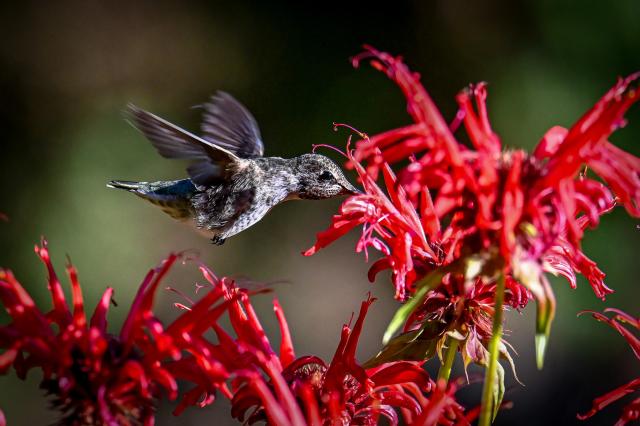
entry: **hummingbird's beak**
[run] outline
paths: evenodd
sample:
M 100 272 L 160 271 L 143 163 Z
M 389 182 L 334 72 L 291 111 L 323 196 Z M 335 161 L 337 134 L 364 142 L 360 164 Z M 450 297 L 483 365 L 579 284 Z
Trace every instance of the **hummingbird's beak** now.
M 363 194 L 363 192 L 359 190 L 352 185 L 348 182 L 347 183 L 342 185 L 343 187 L 342 195 L 358 195 Z

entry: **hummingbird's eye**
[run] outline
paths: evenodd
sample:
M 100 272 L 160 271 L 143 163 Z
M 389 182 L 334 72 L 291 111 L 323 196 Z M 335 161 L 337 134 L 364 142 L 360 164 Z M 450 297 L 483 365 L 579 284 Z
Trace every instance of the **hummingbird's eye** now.
M 318 176 L 319 181 L 323 182 L 327 182 L 334 181 L 336 180 L 332 173 L 330 171 L 326 170 L 325 170 Z

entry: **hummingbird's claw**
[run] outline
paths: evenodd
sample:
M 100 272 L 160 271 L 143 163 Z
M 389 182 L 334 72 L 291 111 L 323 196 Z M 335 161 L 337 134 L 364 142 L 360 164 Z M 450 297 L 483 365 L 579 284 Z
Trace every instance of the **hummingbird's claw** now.
M 211 243 L 218 246 L 223 245 L 226 240 L 225 238 L 221 238 L 221 237 L 217 235 L 212 238 L 211 239 Z

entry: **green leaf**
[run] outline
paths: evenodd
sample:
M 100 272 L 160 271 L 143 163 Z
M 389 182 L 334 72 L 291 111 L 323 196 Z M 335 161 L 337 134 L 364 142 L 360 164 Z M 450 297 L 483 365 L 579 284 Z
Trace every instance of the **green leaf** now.
M 515 379 L 520 385 L 525 386 L 518 378 L 516 370 L 515 363 L 509 351 L 509 347 L 513 350 L 512 346 L 505 341 L 506 340 L 501 340 L 499 347 L 499 352 L 502 358 L 506 359 L 509 364 Z
M 371 368 L 382 364 L 388 362 L 400 360 L 412 360 L 421 361 L 432 358 L 436 353 L 437 343 L 441 333 L 443 325 L 435 323 L 428 322 L 420 329 L 405 333 L 395 337 L 389 341 L 377 355 L 363 364 L 364 368 Z
M 504 378 L 504 370 L 500 363 L 497 363 L 496 378 L 493 384 L 493 394 L 492 417 L 492 422 L 494 421 L 497 415 L 501 405 L 505 391 Z
M 383 336 L 383 344 L 386 344 L 390 342 L 392 336 L 403 326 L 408 318 L 416 308 L 422 304 L 428 293 L 439 285 L 444 274 L 444 270 L 438 270 L 431 273 L 418 282 L 416 291 L 413 297 L 410 299 L 399 308 L 394 315 Z
M 422 360 L 429 356 L 435 355 L 435 343 L 416 339 L 422 332 L 422 330 L 419 330 L 403 334 L 394 338 L 373 358 L 367 361 L 363 365 L 364 368 L 372 368 L 385 363 L 400 360 Z

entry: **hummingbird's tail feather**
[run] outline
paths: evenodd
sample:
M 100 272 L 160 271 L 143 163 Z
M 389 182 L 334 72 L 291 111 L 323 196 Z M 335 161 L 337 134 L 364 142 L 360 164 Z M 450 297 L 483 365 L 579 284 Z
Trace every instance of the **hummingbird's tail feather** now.
M 197 191 L 190 179 L 173 181 L 142 182 L 112 180 L 107 185 L 109 188 L 122 189 L 132 193 L 142 198 L 159 207 L 166 213 L 175 219 L 183 221 L 193 217 L 193 208 L 189 198 Z

